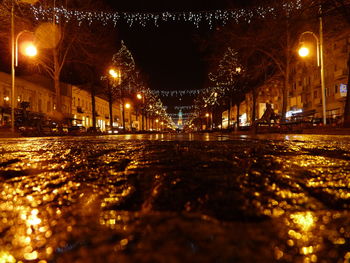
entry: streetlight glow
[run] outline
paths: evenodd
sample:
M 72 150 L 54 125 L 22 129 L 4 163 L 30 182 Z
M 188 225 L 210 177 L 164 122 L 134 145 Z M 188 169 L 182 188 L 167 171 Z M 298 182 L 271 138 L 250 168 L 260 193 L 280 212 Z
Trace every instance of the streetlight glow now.
M 310 35 L 314 38 L 316 42 L 317 66 L 319 67 L 320 71 L 321 88 L 322 100 L 322 106 L 323 124 L 325 125 L 327 124 L 326 113 L 326 96 L 325 91 L 326 93 L 325 80 L 324 66 L 323 41 L 323 29 L 322 16 L 319 17 L 320 21 L 319 38 L 314 32 L 310 31 L 306 31 L 302 33 L 299 37 L 299 43 L 303 43 L 301 40 L 304 35 Z M 307 56 L 309 53 L 309 48 L 308 50 L 305 46 L 299 49 L 299 54 L 302 58 L 303 57 Z
M 114 78 L 118 78 L 119 76 L 118 72 L 114 69 L 110 69 L 109 72 L 110 75 Z
M 24 50 L 23 54 L 25 54 L 27 56 L 32 57 L 36 56 L 38 52 L 37 53 L 37 49 L 36 46 L 32 43 L 29 42 L 24 44 Z
M 128 103 L 126 103 L 125 106 L 126 109 L 128 109 L 132 106 Z
M 209 117 L 209 113 L 205 113 L 207 114 L 204 116 Z
M 137 97 L 140 101 L 142 99 L 142 95 L 139 93 L 138 92 Z
M 306 47 L 301 47 L 298 52 L 299 56 L 304 57 L 308 56 L 310 53 L 309 49 Z

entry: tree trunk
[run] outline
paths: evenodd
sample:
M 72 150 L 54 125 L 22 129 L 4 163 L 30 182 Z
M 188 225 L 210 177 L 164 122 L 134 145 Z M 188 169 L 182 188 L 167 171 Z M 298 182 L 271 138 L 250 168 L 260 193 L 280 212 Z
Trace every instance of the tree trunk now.
M 142 109 L 142 113 L 140 114 L 142 114 L 141 119 L 142 117 L 142 124 L 141 128 L 142 132 L 144 131 L 144 127 L 145 115 L 144 109 Z
M 255 122 L 256 118 L 256 109 L 257 93 L 257 89 L 255 88 L 252 93 L 253 94 L 252 111 L 252 119 L 251 123 L 253 124 Z
M 123 129 L 124 133 L 126 131 L 125 122 L 125 112 L 124 101 L 122 98 L 122 117 Z
M 282 90 L 282 111 L 281 122 L 285 124 L 286 118 L 287 107 L 288 99 L 289 82 L 290 72 L 290 60 L 291 56 L 290 51 L 290 41 L 289 22 L 287 18 L 286 39 L 286 62 L 285 75 L 284 84 Z
M 61 117 L 62 111 L 61 93 L 60 84 L 60 75 L 59 66 L 58 53 L 56 48 L 53 48 L 54 69 L 54 85 L 56 96 L 56 109 L 55 109 L 58 113 L 57 117 L 60 119 L 62 119 L 62 115 Z
M 228 114 L 228 124 L 227 129 L 230 129 L 230 124 L 231 120 L 230 115 L 231 117 L 231 110 L 232 100 L 230 97 L 229 99 Z
M 94 131 L 96 128 L 96 104 L 95 97 L 96 93 L 95 86 L 92 84 L 90 84 L 91 95 L 92 111 L 92 126 Z
M 348 67 L 348 76 L 347 89 L 347 93 L 345 105 L 344 110 L 344 120 L 343 127 L 346 128 L 350 128 L 350 90 L 349 92 L 350 86 L 350 54 L 349 52 L 347 65 Z
M 237 126 L 237 130 L 240 126 L 239 120 L 240 108 L 240 103 L 238 103 L 236 104 L 237 108 L 237 114 L 236 118 Z
M 110 125 L 110 129 L 114 128 L 113 127 L 113 109 L 112 111 L 113 105 L 113 100 L 111 87 L 109 81 L 110 80 L 107 80 L 108 90 L 108 95 L 109 105 L 109 109 Z
M 223 128 L 223 121 L 222 114 L 223 116 L 223 111 L 220 110 L 219 113 L 220 111 L 220 128 L 221 126 L 220 130 L 224 129 Z

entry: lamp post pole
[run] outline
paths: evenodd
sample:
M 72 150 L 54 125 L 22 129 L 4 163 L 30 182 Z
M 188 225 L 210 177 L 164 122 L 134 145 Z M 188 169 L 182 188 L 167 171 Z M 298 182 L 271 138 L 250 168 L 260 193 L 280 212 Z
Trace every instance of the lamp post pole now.
M 320 63 L 321 83 L 322 93 L 322 102 L 323 108 L 322 106 L 323 112 L 323 124 L 325 125 L 327 124 L 326 117 L 326 96 L 325 91 L 326 93 L 325 82 L 324 66 L 323 45 L 323 28 L 322 11 L 322 7 L 320 4 L 319 11 L 319 31 L 320 41 L 319 45 L 320 45 L 319 49 Z
M 12 86 L 11 93 L 11 130 L 13 134 L 15 131 L 15 37 L 14 18 L 14 1 L 12 1 L 11 14 L 11 88 Z
M 326 92 L 325 83 L 324 65 L 323 46 L 323 27 L 322 18 L 320 15 L 319 26 L 319 30 L 320 38 L 318 38 L 314 32 L 310 31 L 306 31 L 301 34 L 299 38 L 299 42 L 302 42 L 301 39 L 305 34 L 309 34 L 313 36 L 314 37 L 316 41 L 317 51 L 317 64 L 320 69 L 321 86 L 322 106 L 323 124 L 326 125 L 326 101 L 325 90 Z M 309 51 L 305 47 L 299 50 L 299 55 L 302 56 L 307 56 Z M 304 54 L 302 53 L 305 52 Z

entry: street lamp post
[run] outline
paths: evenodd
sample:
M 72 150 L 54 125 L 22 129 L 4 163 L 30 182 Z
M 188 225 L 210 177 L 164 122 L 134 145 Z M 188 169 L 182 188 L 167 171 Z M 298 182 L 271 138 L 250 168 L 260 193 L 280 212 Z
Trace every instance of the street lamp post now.
M 209 129 L 209 120 L 210 114 L 209 113 L 205 113 L 207 114 L 205 115 L 207 119 L 207 126 L 206 124 L 208 131 Z
M 311 35 L 315 38 L 317 47 L 317 64 L 320 69 L 321 85 L 322 102 L 323 124 L 326 125 L 326 98 L 325 91 L 326 93 L 325 84 L 324 62 L 323 51 L 323 24 L 322 17 L 321 8 L 320 6 L 319 27 L 319 39 L 317 36 L 314 32 L 310 31 L 306 31 L 301 34 L 299 38 L 299 43 L 302 43 L 302 37 L 307 34 Z M 299 50 L 299 54 L 301 57 L 305 57 L 309 55 L 309 51 L 307 47 L 301 47 Z
M 112 111 L 113 105 L 113 100 L 112 87 L 110 81 L 110 77 L 114 79 L 114 80 L 118 78 L 119 78 L 120 81 L 121 76 L 120 72 L 116 71 L 116 70 L 112 68 L 108 70 L 109 76 L 107 76 L 107 84 L 109 104 L 110 125 L 110 127 L 111 131 L 113 128 L 113 109 Z
M 131 113 L 131 109 L 129 108 L 131 108 L 131 104 L 129 103 L 125 103 L 125 107 L 128 111 L 129 109 L 129 121 L 130 131 L 132 131 L 132 122 L 131 117 L 132 117 Z M 124 122 L 123 126 L 125 124 Z M 123 118 L 124 120 L 124 117 Z
M 18 65 L 18 41 L 20 36 L 24 33 L 32 33 L 32 32 L 25 30 L 22 31 L 18 33 L 15 38 L 14 25 L 13 7 L 12 5 L 11 27 L 12 50 L 11 55 L 11 130 L 14 134 L 15 130 L 15 69 Z M 34 46 L 35 45 L 31 43 L 25 48 L 24 53 L 26 56 L 33 57 L 37 55 L 37 48 Z
M 142 122 L 141 130 L 144 131 L 144 96 L 141 95 L 143 94 L 138 93 L 137 95 L 137 99 L 142 100 L 141 116 Z

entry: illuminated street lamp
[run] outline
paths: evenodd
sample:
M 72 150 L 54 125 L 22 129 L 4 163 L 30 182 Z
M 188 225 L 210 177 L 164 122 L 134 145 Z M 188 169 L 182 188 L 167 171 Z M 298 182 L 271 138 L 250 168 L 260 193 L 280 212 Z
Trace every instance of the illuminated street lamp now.
M 144 95 L 143 97 L 141 93 L 137 93 L 137 96 L 136 96 L 138 100 L 142 100 L 142 104 L 141 113 L 142 123 L 141 130 L 144 131 L 144 107 L 145 107 L 144 102 Z
M 210 114 L 208 113 L 206 113 L 205 116 L 207 119 L 207 129 L 209 129 L 209 120 Z
M 308 48 L 304 46 L 302 46 L 299 50 L 298 52 L 299 56 L 303 57 L 307 57 L 308 56 L 310 52 Z
M 130 127 L 130 131 L 132 131 L 132 120 L 131 116 L 132 118 L 131 109 L 129 112 L 129 117 Z M 131 104 L 129 103 L 125 103 L 124 108 L 125 106 L 125 109 L 129 110 L 131 108 Z
M 15 69 L 18 65 L 18 41 L 20 36 L 24 33 L 32 33 L 32 32 L 25 30 L 22 31 L 18 33 L 15 38 L 14 29 L 14 18 L 12 13 L 11 24 L 12 28 L 11 32 L 12 44 L 12 51 L 11 56 L 12 54 L 11 65 L 11 84 L 12 88 L 11 101 L 11 130 L 14 134 L 15 130 Z M 37 49 L 35 45 L 31 42 L 26 42 L 22 53 L 27 56 L 29 57 L 33 57 L 37 55 Z
M 299 43 L 303 44 L 302 40 L 301 42 L 303 36 L 307 34 L 311 35 L 315 38 L 316 42 L 317 52 L 317 64 L 320 69 L 321 85 L 322 102 L 323 124 L 326 125 L 326 110 L 325 81 L 324 67 L 323 50 L 323 33 L 322 18 L 320 18 L 320 38 L 317 37 L 315 33 L 311 31 L 307 31 L 302 33 L 299 38 Z M 302 45 L 298 52 L 301 57 L 305 57 L 309 55 L 310 53 L 309 49 L 304 45 Z
M 111 68 L 108 70 L 109 76 L 107 76 L 107 84 L 109 104 L 109 108 L 110 124 L 110 129 L 113 129 L 113 109 L 112 111 L 113 105 L 113 99 L 112 88 L 110 82 L 110 78 L 113 78 L 115 81 L 118 77 L 120 83 L 121 75 L 121 73 L 113 68 Z

